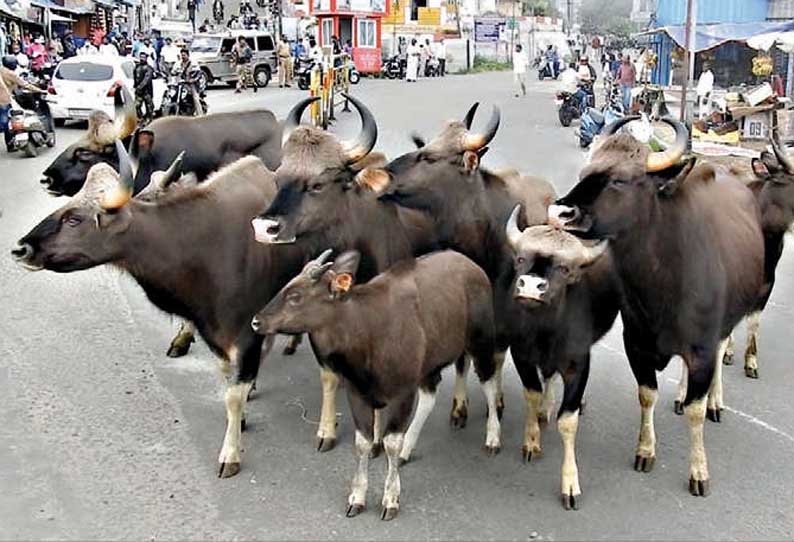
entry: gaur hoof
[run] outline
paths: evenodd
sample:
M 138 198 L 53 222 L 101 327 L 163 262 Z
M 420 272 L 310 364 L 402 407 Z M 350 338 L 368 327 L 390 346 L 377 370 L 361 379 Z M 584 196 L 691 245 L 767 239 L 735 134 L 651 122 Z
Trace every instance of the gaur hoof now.
M 329 451 L 335 447 L 336 438 L 318 438 L 317 443 L 317 452 L 325 452 Z
M 643 472 L 647 473 L 652 471 L 655 461 L 655 456 L 648 457 L 637 455 L 635 457 L 634 470 L 638 472 Z
M 734 363 L 734 357 L 733 353 L 726 353 L 723 358 L 723 364 L 729 366 L 733 365 Z
M 239 473 L 240 469 L 240 462 L 235 462 L 233 463 L 221 463 L 220 466 L 218 476 L 220 478 L 229 478 Z
M 713 422 L 717 423 L 721 423 L 721 408 L 715 409 L 707 409 L 706 414 L 706 418 Z
M 684 413 L 684 407 L 682 402 L 678 400 L 677 399 L 674 403 L 674 413 L 677 415 L 683 415 Z
M 454 404 L 450 416 L 450 424 L 453 429 L 461 429 L 465 428 L 467 421 L 468 414 L 467 410 L 467 406 L 465 404 L 457 407 Z
M 290 344 L 286 345 L 288 346 L 285 346 L 282 352 L 284 356 L 291 356 L 295 354 L 297 350 L 298 349 Z
M 382 442 L 376 442 L 378 443 L 374 443 L 372 448 L 370 452 L 370 458 L 373 459 L 379 457 L 383 451 L 384 450 Z
M 382 512 L 381 519 L 383 521 L 390 521 L 394 519 L 398 514 L 400 508 L 391 507 L 389 508 L 384 508 Z
M 193 340 L 185 342 L 180 342 L 174 341 L 170 346 L 168 350 L 166 355 L 171 358 L 176 358 L 185 356 L 189 352 L 190 346 Z
M 349 505 L 346 513 L 346 517 L 350 518 L 355 517 L 365 510 L 365 506 L 361 504 L 353 504 Z
M 501 450 L 501 446 L 494 446 L 484 445 L 483 449 L 487 456 L 492 457 L 498 455 Z
M 246 425 L 246 420 L 247 419 L 243 418 L 241 420 L 241 431 L 245 431 L 247 426 Z
M 533 448 L 526 445 L 522 447 L 522 455 L 523 459 L 526 463 L 530 463 L 532 461 L 533 457 L 537 459 L 541 454 L 541 448 Z
M 564 510 L 578 510 L 581 503 L 581 495 L 566 494 L 562 494 L 561 499 Z
M 755 368 L 745 367 L 745 373 L 746 377 L 753 379 L 758 379 L 758 372 L 757 368 Z
M 584 398 L 582 398 L 579 409 L 579 415 L 580 417 L 584 415 L 585 411 L 586 403 Z
M 710 489 L 709 480 L 696 480 L 693 478 L 689 478 L 689 490 L 691 495 L 696 496 L 700 496 L 705 497 L 710 494 Z

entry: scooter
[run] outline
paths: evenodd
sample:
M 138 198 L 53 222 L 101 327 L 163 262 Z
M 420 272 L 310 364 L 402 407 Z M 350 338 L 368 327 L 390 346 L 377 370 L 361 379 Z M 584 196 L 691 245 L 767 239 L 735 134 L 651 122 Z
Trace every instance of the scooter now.
M 580 118 L 582 114 L 582 107 L 575 94 L 564 91 L 557 92 L 555 102 L 558 108 L 558 116 L 562 126 L 568 127 L 574 119 Z M 587 93 L 587 103 L 585 107 L 595 107 L 595 97 L 593 92 L 592 85 L 579 84 Z
M 41 92 L 19 91 L 15 94 L 15 101 L 22 109 L 11 109 L 9 116 L 9 129 L 11 136 L 8 148 L 9 152 L 24 150 L 26 156 L 35 158 L 38 154 L 38 149 L 44 146 L 54 147 L 56 143 L 55 129 L 48 104 L 44 98 L 45 94 Z
M 382 75 L 390 79 L 400 79 L 404 77 L 403 67 L 398 54 L 390 58 L 383 63 L 381 71 Z
M 625 113 L 623 109 L 623 105 L 619 89 L 615 86 L 606 105 L 600 110 L 593 107 L 588 107 L 581 118 L 580 128 L 578 133 L 579 143 L 582 148 L 586 148 L 590 146 L 595 137 L 600 134 L 604 127 L 623 117 Z
M 294 71 L 295 76 L 299 89 L 304 90 L 309 90 L 311 82 L 311 74 L 315 64 L 314 61 L 307 57 L 298 57 Z
M 555 74 L 553 63 L 549 61 L 544 57 L 540 60 L 538 68 L 538 79 L 542 81 L 547 77 L 550 78 L 557 79 L 559 75 L 558 69 Z

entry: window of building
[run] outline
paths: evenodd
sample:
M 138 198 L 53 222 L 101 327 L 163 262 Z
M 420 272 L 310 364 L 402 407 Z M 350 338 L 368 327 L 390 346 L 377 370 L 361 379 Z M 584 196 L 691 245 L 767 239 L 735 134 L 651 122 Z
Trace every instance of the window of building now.
M 334 27 L 332 19 L 322 19 L 322 46 L 326 47 L 332 45 L 332 37 L 334 33 Z
M 358 22 L 358 47 L 367 48 L 376 48 L 376 20 L 360 19 Z

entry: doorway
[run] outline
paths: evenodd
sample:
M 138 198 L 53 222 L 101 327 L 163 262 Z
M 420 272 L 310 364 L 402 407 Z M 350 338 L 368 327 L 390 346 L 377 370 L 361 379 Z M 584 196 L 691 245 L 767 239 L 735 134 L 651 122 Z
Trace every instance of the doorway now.
M 353 18 L 339 18 L 339 34 L 340 44 L 344 49 L 344 46 L 348 40 L 353 44 Z

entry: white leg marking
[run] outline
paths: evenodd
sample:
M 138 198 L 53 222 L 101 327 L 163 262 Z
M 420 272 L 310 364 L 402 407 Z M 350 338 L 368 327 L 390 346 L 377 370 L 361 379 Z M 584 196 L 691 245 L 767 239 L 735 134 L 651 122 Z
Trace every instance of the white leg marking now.
M 745 372 L 753 372 L 757 376 L 758 365 L 757 360 L 757 355 L 759 331 L 761 315 L 761 311 L 757 311 L 750 314 L 747 318 L 747 344 L 745 354 Z
M 424 390 L 420 388 L 419 391 L 417 407 L 412 421 L 405 435 L 403 446 L 399 456 L 402 461 L 408 461 L 416 445 L 420 433 L 428 417 L 435 405 L 436 397 L 436 393 Z
M 240 383 L 227 386 L 225 394 L 225 401 L 227 417 L 227 424 L 225 436 L 223 444 L 218 461 L 222 464 L 240 464 L 241 421 L 245 402 L 251 387 L 251 383 Z
M 724 357 L 724 359 L 732 359 L 735 354 L 735 344 L 734 335 L 732 331 L 727 340 L 727 345 Z
M 336 394 L 339 382 L 338 376 L 332 371 L 322 367 L 320 375 L 322 387 L 322 403 L 320 421 L 317 433 L 317 437 L 320 441 L 319 448 L 323 448 L 324 441 L 329 441 L 332 445 L 336 438 Z
M 538 419 L 541 421 L 547 422 L 551 420 L 553 416 L 553 412 L 555 405 L 554 383 L 557 375 L 556 373 L 544 381 L 543 396 L 538 415 Z
M 709 478 L 705 448 L 704 443 L 704 424 L 706 409 L 706 397 L 694 401 L 689 405 L 685 407 L 685 411 L 690 431 L 691 443 L 690 466 L 690 491 L 692 491 L 692 486 L 693 482 L 706 482 Z M 705 488 L 705 492 L 709 491 Z
M 402 433 L 390 433 L 383 438 L 383 442 L 387 458 L 388 467 L 384 488 L 382 503 L 385 515 L 388 509 L 399 510 L 399 499 L 401 490 L 399 472 L 399 455 L 403 446 L 404 436 Z
M 382 418 L 383 409 L 373 409 L 373 426 L 374 446 L 382 446 L 383 434 L 384 430 Z
M 524 440 L 522 450 L 523 456 L 526 461 L 531 461 L 532 457 L 541 454 L 541 435 L 539 423 L 539 416 L 542 411 L 543 394 L 534 390 L 530 390 L 524 389 L 524 396 L 526 404 L 526 415 L 524 436 Z
M 456 367 L 452 412 L 451 415 L 452 420 L 462 419 L 461 422 L 467 418 L 467 409 L 468 405 L 466 384 L 467 382 L 467 377 L 471 364 L 471 359 L 468 355 L 464 355 L 463 371 L 459 373 Z
M 714 373 L 708 396 L 708 409 L 715 412 L 718 421 L 719 419 L 719 413 L 724 407 L 723 399 L 722 360 L 724 359 L 730 338 L 727 338 L 720 342 L 718 346 Z
M 497 412 L 497 398 L 498 392 L 496 378 L 492 378 L 481 384 L 488 404 L 488 410 L 487 429 L 485 447 L 487 452 L 492 453 L 497 453 L 501 447 L 500 435 L 501 427 Z
M 368 470 L 370 454 L 373 444 L 358 429 L 355 434 L 355 445 L 354 450 L 357 466 L 351 486 L 351 491 L 348 501 L 349 506 L 359 506 L 363 509 L 366 504 L 366 496 L 368 485 Z M 348 515 L 351 515 L 349 510 Z
M 561 492 L 563 496 L 568 496 L 575 497 L 581 495 L 581 490 L 579 482 L 575 451 L 575 443 L 578 426 L 579 412 L 578 410 L 574 412 L 564 412 L 559 418 L 557 423 L 563 446 L 563 459 L 561 473 Z
M 654 412 L 656 403 L 658 398 L 658 390 L 650 388 L 646 386 L 640 386 L 638 392 L 638 396 L 641 409 L 641 424 L 636 452 L 635 463 L 635 470 L 647 472 L 651 470 L 655 457 L 655 443 Z
M 678 387 L 676 399 L 677 403 L 683 404 L 686 397 L 688 382 L 688 368 L 683 358 L 680 358 L 681 368 L 681 373 L 680 378 L 678 382 Z

